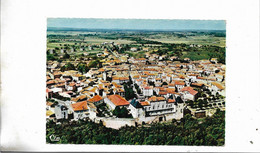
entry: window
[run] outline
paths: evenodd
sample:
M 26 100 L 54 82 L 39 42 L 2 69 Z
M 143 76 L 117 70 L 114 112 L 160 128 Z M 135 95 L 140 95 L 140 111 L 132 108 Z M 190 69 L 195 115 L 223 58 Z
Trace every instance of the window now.
M 162 105 L 162 108 L 164 108 L 164 105 Z

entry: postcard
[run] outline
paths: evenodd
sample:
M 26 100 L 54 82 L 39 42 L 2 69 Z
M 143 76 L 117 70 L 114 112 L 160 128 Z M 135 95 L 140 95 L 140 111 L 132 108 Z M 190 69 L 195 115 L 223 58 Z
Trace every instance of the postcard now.
M 114 144 L 143 145 L 172 145 L 223 146 L 225 142 L 225 80 L 226 26 L 224 20 L 166 20 L 124 19 L 103 19 L 49 18 L 47 22 L 46 81 L 46 142 L 53 144 Z
M 115 0 L 105 1 L 86 1 L 82 0 L 54 1 L 9 0 L 1 2 L 1 130 L 1 151 L 35 151 L 108 152 L 237 152 L 259 151 L 260 138 L 259 71 L 259 2 L 242 0 L 236 1 L 208 0 L 162 1 Z

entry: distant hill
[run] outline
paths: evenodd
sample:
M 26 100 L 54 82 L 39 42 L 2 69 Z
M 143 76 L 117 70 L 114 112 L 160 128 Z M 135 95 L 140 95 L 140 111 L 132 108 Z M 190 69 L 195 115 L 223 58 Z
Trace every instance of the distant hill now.
M 225 30 L 199 30 L 201 29 L 195 30 L 182 30 L 174 29 L 170 30 L 166 29 L 168 30 L 152 29 L 154 30 L 148 29 L 97 29 L 81 28 L 76 28 L 60 27 L 47 27 L 47 31 L 77 31 L 94 32 L 113 32 L 111 31 L 125 32 L 129 31 L 130 32 L 136 32 L 134 31 L 139 32 L 208 32 L 206 33 L 211 32 L 218 32 L 225 33 Z

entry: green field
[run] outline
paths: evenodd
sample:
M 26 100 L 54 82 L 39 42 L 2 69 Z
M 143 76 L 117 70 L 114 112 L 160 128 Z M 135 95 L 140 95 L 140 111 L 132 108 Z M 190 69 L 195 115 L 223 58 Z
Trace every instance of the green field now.
M 136 42 L 124 39 L 117 39 L 119 40 L 109 39 L 98 38 L 92 37 L 85 37 L 84 41 L 88 43 L 89 44 L 98 44 L 106 42 L 110 43 L 108 42 L 113 42 L 119 44 L 129 44 L 134 43 Z
M 131 44 L 136 42 L 124 39 L 112 40 L 114 39 L 106 39 L 91 37 L 85 37 L 84 42 L 80 44 L 83 45 L 92 45 L 96 44 L 96 45 L 106 42 L 108 43 L 113 42 L 117 44 Z M 84 41 L 80 39 L 75 39 L 75 41 L 71 42 L 73 41 L 63 41 L 65 40 L 53 39 L 59 41 L 57 42 L 47 42 L 47 49 L 54 49 L 56 47 L 61 47 L 65 45 L 64 44 L 72 45 L 79 46 L 79 44 L 75 45 L 75 42 L 80 42 Z M 61 46 L 60 45 L 61 43 Z
M 171 36 L 165 37 L 167 36 L 163 36 L 160 38 L 145 38 L 146 40 L 159 41 L 157 42 L 168 43 L 174 43 L 179 44 L 183 43 L 188 44 L 207 45 L 215 45 L 220 47 L 224 47 L 226 46 L 226 42 L 225 37 L 218 37 L 210 36 L 206 35 L 208 36 L 192 36 L 185 38 L 187 37 L 178 38 L 180 37 Z
M 217 58 L 223 63 L 225 63 L 225 57 L 226 35 L 225 31 L 179 31 L 171 32 L 173 31 L 161 32 L 148 31 L 142 32 L 131 31 L 129 32 L 122 32 L 114 31 L 102 32 L 66 31 L 61 31 L 57 32 L 47 32 L 47 49 L 53 49 L 57 48 L 56 50 L 63 48 L 70 51 L 70 48 L 74 48 L 77 51 L 71 54 L 78 56 L 84 52 L 95 53 L 103 52 L 104 48 L 102 47 L 107 47 L 111 50 L 115 50 L 121 53 L 125 53 L 136 58 L 145 57 L 145 51 L 142 51 L 142 48 L 148 47 L 150 53 L 154 53 L 159 55 L 178 56 L 180 59 L 189 58 L 192 60 L 199 60 L 204 59 Z M 139 48 L 137 52 L 129 51 L 133 47 Z M 107 42 L 108 44 L 101 47 L 100 44 Z M 79 49 L 84 45 L 84 51 Z M 111 45 L 110 42 L 114 42 L 114 46 Z M 92 48 L 91 50 L 88 48 L 89 44 Z

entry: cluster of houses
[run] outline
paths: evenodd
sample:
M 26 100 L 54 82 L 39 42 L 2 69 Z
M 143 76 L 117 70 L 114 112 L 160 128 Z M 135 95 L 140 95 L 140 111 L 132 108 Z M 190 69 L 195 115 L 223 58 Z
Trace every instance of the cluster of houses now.
M 103 54 L 105 58 L 102 61 L 103 68 L 92 68 L 86 73 L 82 74 L 76 70 L 72 70 L 61 72 L 61 66 L 65 64 L 57 61 L 47 61 L 46 88 L 46 107 L 47 111 L 46 115 L 47 119 L 51 119 L 60 120 L 64 119 L 75 120 L 87 118 L 94 120 L 98 119 L 100 106 L 105 104 L 111 112 L 117 107 L 125 107 L 133 117 L 137 123 L 150 123 L 155 120 L 164 121 L 175 119 L 179 120 L 183 117 L 186 101 L 195 101 L 198 97 L 198 90 L 208 90 L 215 96 L 220 95 L 225 96 L 225 65 L 217 62 L 217 59 L 192 61 L 187 58 L 184 63 L 178 61 L 176 56 L 171 57 L 161 56 L 147 52 L 144 58 L 135 58 L 120 54 L 115 55 L 111 52 L 105 50 Z M 125 98 L 126 92 L 124 87 L 124 83 L 128 83 L 131 82 L 131 86 L 136 96 L 127 101 Z M 81 61 L 71 61 L 75 65 Z M 109 113 L 106 117 L 115 117 Z

